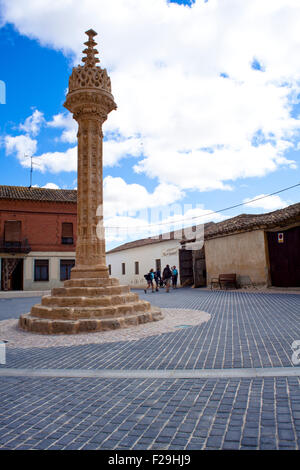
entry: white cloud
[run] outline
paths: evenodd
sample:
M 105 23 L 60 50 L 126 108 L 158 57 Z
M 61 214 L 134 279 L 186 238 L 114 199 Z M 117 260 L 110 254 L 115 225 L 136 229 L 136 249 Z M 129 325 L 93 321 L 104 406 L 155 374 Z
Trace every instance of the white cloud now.
M 112 88 L 118 107 L 109 117 L 104 126 L 106 132 L 119 134 L 121 138 L 115 143 L 112 138 L 104 144 L 104 163 L 112 166 L 129 153 L 139 158 L 142 141 L 144 157 L 135 166 L 135 170 L 169 185 L 175 185 L 182 189 L 230 189 L 233 181 L 239 178 L 263 176 L 285 165 L 295 170 L 296 162 L 286 159 L 286 151 L 294 145 L 299 133 L 299 120 L 290 116 L 300 90 L 300 62 L 298 58 L 300 47 L 299 25 L 300 21 L 300 3 L 294 0 L 275 0 L 271 1 L 251 0 L 198 0 L 189 8 L 161 0 L 115 0 L 111 3 L 104 0 L 68 0 L 64 2 L 44 0 L 2 0 L 4 21 L 11 22 L 21 33 L 37 39 L 43 44 L 76 55 L 76 65 L 80 60 L 84 37 L 83 32 L 92 26 L 98 32 L 101 65 L 108 68 L 112 82 Z M 61 119 L 62 137 L 67 142 L 75 142 L 71 118 L 64 115 Z M 64 166 L 53 163 L 53 155 L 48 154 L 48 167 L 57 171 Z M 254 70 L 251 66 L 255 58 L 262 65 L 264 71 Z M 253 139 L 259 131 L 263 138 L 254 146 Z M 72 167 L 61 154 L 58 160 Z
M 47 127 L 58 128 L 62 128 L 63 130 L 59 140 L 70 143 L 77 143 L 77 134 L 78 126 L 76 121 L 75 121 L 70 113 L 66 114 L 67 113 L 60 113 L 53 116 L 52 120 L 47 122 Z
M 149 193 L 144 186 L 137 184 L 128 184 L 120 177 L 113 178 L 112 176 L 107 176 L 104 180 L 103 188 L 104 194 L 104 212 L 111 217 L 117 214 L 123 214 L 130 209 L 130 213 L 149 208 L 171 204 L 181 199 L 184 195 L 175 185 L 159 184 L 152 193 Z
M 43 188 L 52 189 L 60 189 L 60 187 L 54 183 L 48 182 L 50 183 L 45 184 L 47 185 L 42 186 Z
M 143 238 L 149 236 L 149 233 L 147 229 L 149 223 L 147 218 L 138 217 L 120 216 L 108 217 L 110 218 L 105 219 L 105 239 L 107 243 L 112 242 L 119 242 L 119 243 L 130 240 Z
M 35 155 L 36 171 L 58 173 L 64 171 L 77 171 L 77 146 L 69 148 L 65 151 L 61 151 L 47 152 L 40 155 Z M 104 166 L 113 166 L 118 163 L 121 159 L 127 156 L 140 156 L 143 150 L 141 141 L 137 138 L 130 138 L 120 142 L 111 139 L 103 142 L 103 162 Z M 37 141 L 26 135 L 11 136 L 7 135 L 4 140 L 7 155 L 15 153 L 23 166 L 27 167 L 30 166 L 30 160 L 27 160 L 26 155 L 30 156 L 35 154 L 37 149 Z M 71 124 L 66 116 L 62 115 L 55 115 L 52 120 L 46 124 L 49 126 L 58 128 L 65 127 L 60 140 L 64 141 L 73 142 L 76 137 L 77 129 L 73 129 Z
M 242 201 L 248 204 L 245 204 L 249 207 L 258 208 L 263 209 L 267 211 L 271 211 L 283 208 L 288 206 L 292 202 L 281 200 L 280 196 L 276 195 L 265 197 L 267 195 L 263 194 L 258 195 L 252 198 L 247 198 Z M 252 201 L 254 199 L 258 199 L 255 201 Z M 250 201 L 251 199 L 252 202 L 247 202 Z M 260 199 L 263 198 L 265 199 Z
M 30 166 L 30 159 L 27 157 L 34 155 L 36 151 L 37 147 L 37 141 L 31 138 L 27 135 L 23 135 L 13 136 L 7 135 L 4 139 L 4 143 L 7 155 L 11 154 L 16 153 L 18 158 L 23 166 L 28 167 Z
M 135 157 L 141 156 L 143 150 L 142 141 L 138 138 L 134 137 L 122 140 L 118 139 L 116 140 L 112 139 L 106 140 L 103 143 L 103 164 L 106 166 L 113 166 L 117 164 L 121 159 L 128 156 Z
M 32 114 L 31 116 L 27 117 L 24 123 L 19 126 L 20 130 L 24 131 L 28 134 L 30 134 L 33 136 L 35 136 L 39 133 L 40 129 L 44 122 L 44 117 L 43 113 L 37 110 L 35 110 Z
M 49 183 L 45 183 L 47 184 L 41 187 L 43 188 L 50 189 L 60 189 L 60 187 L 54 183 L 50 182 Z M 39 188 L 41 186 L 37 185 L 33 185 L 33 187 L 35 187 Z
M 23 167 L 30 167 L 31 163 L 29 156 L 34 156 L 33 162 L 36 170 L 45 173 L 45 172 L 58 173 L 64 171 L 77 171 L 77 147 L 73 147 L 64 152 L 47 152 L 40 155 L 35 155 L 37 148 L 37 140 L 31 138 L 27 135 L 12 136 L 8 135 L 4 139 L 4 145 L 6 150 L 6 154 L 8 155 L 16 153 L 18 159 Z
M 186 195 L 175 186 L 163 183 L 158 185 L 152 193 L 148 192 L 144 186 L 137 184 L 129 184 L 120 177 L 107 176 L 104 180 L 104 215 L 106 230 L 106 239 L 110 242 L 114 241 L 121 242 L 132 239 L 137 239 L 156 235 L 196 224 L 200 224 L 212 221 L 220 221 L 228 217 L 206 209 L 201 205 L 197 204 L 197 207 L 193 207 L 192 204 L 184 204 L 180 202 Z
M 105 213 L 105 228 L 106 240 L 109 242 L 121 242 L 149 237 L 155 237 L 162 233 L 165 234 L 175 230 L 179 230 L 196 225 L 199 226 L 204 223 L 213 221 L 218 222 L 229 217 L 206 209 L 202 205 L 192 208 L 188 205 L 176 203 L 171 203 L 167 206 L 163 207 L 153 207 L 149 209 L 140 209 L 136 214 L 131 216 L 130 213 L 122 215 L 109 214 L 104 205 Z
M 219 189 L 228 190 L 232 189 L 231 185 L 225 182 L 230 182 L 240 178 L 263 176 L 276 170 L 279 164 L 292 167 L 295 161 L 286 159 L 283 155 L 284 152 L 280 146 L 267 143 L 261 145 L 257 147 L 251 146 L 249 143 L 237 148 L 228 145 L 220 148 L 216 148 L 211 152 L 196 149 L 182 152 L 165 148 L 160 148 L 151 142 L 149 152 L 145 159 L 139 161 L 134 167 L 136 173 L 145 173 L 150 177 L 155 177 L 159 175 L 160 180 L 169 184 L 177 184 L 180 188 L 187 189 L 197 189 L 201 191 L 205 191 L 213 189 Z M 146 152 L 148 144 L 145 144 Z
M 45 153 L 35 157 L 35 161 L 38 165 L 37 169 L 44 173 L 46 172 L 57 173 L 65 171 L 68 172 L 73 171 L 77 171 L 77 147 L 73 147 L 64 152 L 51 152 Z
M 27 135 L 22 135 L 12 136 L 8 135 L 4 137 L 4 145 L 7 155 L 15 154 L 23 167 L 30 167 L 31 163 L 30 156 L 33 156 L 33 163 L 36 171 L 39 171 L 43 173 L 47 172 L 56 173 L 67 171 L 65 172 L 77 171 L 77 146 L 70 148 L 64 152 L 47 152 L 40 155 L 35 155 L 37 150 L 37 140 L 32 138 Z

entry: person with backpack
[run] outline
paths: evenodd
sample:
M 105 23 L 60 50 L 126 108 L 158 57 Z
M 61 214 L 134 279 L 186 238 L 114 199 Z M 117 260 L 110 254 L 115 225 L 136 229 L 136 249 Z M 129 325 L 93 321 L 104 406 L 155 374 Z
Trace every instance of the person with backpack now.
M 172 271 L 172 286 L 175 290 L 177 287 L 178 271 L 176 268 L 176 266 L 173 266 Z
M 154 279 L 154 270 L 152 269 L 150 269 L 149 273 L 145 275 L 144 276 L 147 282 L 147 286 L 145 290 L 144 288 L 144 292 L 147 293 L 148 288 L 151 288 L 153 293 L 154 291 L 153 281 Z
M 159 287 L 163 286 L 161 284 L 162 282 L 160 269 L 157 269 L 154 274 L 154 278 L 156 285 L 156 291 L 159 291 Z
M 172 272 L 168 264 L 167 264 L 165 268 L 164 267 L 163 276 L 163 281 L 165 282 L 166 292 L 169 292 L 170 284 L 172 276 Z

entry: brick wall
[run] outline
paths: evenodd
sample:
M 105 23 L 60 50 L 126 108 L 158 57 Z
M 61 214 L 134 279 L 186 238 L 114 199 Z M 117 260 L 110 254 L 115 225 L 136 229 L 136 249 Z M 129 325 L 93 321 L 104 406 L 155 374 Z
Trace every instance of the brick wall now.
M 47 202 L 20 200 L 6 200 L 2 199 L 0 202 L 0 241 L 4 240 L 4 224 L 6 220 L 17 220 L 22 222 L 22 240 L 27 238 L 32 251 L 39 251 L 43 252 L 56 251 L 75 251 L 76 242 L 77 218 L 77 203 L 51 202 Z M 61 239 L 62 222 L 73 222 L 73 233 L 74 245 L 62 244 Z

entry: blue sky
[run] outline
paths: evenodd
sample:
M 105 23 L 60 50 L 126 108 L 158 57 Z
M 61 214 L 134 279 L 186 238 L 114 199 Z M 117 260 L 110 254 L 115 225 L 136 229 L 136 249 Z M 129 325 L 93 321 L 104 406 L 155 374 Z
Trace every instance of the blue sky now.
M 110 114 L 104 126 L 104 187 L 107 226 L 146 226 L 162 210 L 161 219 L 168 220 L 174 210 L 178 218 L 199 216 L 198 223 L 236 215 L 242 212 L 253 213 L 268 212 L 299 201 L 299 187 L 236 209 L 211 216 L 210 212 L 271 193 L 299 182 L 300 40 L 299 32 L 300 6 L 291 0 L 264 1 L 264 9 L 258 0 L 197 0 L 193 2 L 167 2 L 163 0 L 138 0 L 90 1 L 94 8 L 87 9 L 77 0 L 66 2 L 2 0 L 0 30 L 1 63 L 0 78 L 6 84 L 6 104 L 0 104 L 0 184 L 29 186 L 30 177 L 30 155 L 34 156 L 33 184 L 42 187 L 76 188 L 76 125 L 63 106 L 71 68 L 80 63 L 85 36 L 84 31 L 91 27 L 99 33 L 97 39 L 102 67 L 107 68 L 118 109 Z M 134 231 L 124 236 L 108 236 L 107 248 L 149 233 Z

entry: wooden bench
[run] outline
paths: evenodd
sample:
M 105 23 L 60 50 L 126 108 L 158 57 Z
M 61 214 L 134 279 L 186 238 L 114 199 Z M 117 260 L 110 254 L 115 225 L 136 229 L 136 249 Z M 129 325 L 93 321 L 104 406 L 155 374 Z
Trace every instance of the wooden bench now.
M 237 289 L 237 285 L 236 274 L 234 273 L 230 274 L 220 274 L 219 277 L 219 283 L 221 290 L 223 287 L 225 288 L 233 286 L 233 287 Z

